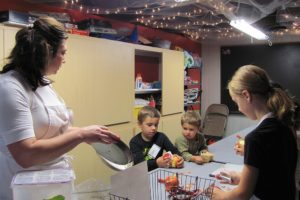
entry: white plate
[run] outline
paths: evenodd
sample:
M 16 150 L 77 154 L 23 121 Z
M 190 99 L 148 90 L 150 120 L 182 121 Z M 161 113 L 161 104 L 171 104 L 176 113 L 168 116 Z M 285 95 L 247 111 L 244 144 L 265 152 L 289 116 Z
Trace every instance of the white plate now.
M 106 164 L 113 169 L 118 170 L 124 170 L 133 165 L 133 160 L 132 155 L 129 148 L 124 142 L 120 141 L 119 142 L 111 144 L 95 143 L 92 144 L 97 153 L 104 162 Z

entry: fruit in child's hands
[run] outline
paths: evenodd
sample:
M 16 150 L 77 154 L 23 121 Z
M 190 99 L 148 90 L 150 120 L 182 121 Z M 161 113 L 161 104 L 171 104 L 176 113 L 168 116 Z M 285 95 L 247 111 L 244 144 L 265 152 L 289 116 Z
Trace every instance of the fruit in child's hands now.
M 171 163 L 171 167 L 173 168 L 177 168 L 178 163 L 180 160 L 181 159 L 177 156 L 175 154 L 172 158 Z
M 163 153 L 163 158 L 164 160 L 168 159 L 172 159 L 173 156 L 171 152 L 169 151 L 167 152 L 164 154 Z
M 243 139 L 239 139 L 238 144 L 240 147 L 245 145 L 245 140 Z
M 205 163 L 212 161 L 213 159 L 214 154 L 211 153 L 207 151 L 202 151 L 200 154 L 201 157 Z
M 177 168 L 177 166 L 180 160 L 180 157 L 176 155 L 174 155 L 170 152 L 165 152 L 167 153 L 163 154 L 163 159 L 166 160 L 166 159 L 170 159 L 169 165 L 171 166 L 169 167 L 176 168 Z
M 244 148 L 245 142 L 245 140 L 240 138 L 237 142 L 237 147 L 240 148 Z
M 237 144 L 239 148 L 243 148 L 245 144 L 245 142 L 244 138 L 243 138 L 239 135 L 235 136 L 238 138 Z

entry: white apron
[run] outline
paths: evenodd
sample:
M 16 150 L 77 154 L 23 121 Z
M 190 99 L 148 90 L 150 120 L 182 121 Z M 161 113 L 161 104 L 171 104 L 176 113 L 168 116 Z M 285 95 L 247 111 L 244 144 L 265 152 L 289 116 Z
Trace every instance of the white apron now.
M 64 133 L 68 128 L 72 117 L 70 114 L 63 101 L 54 91 L 50 86 L 45 86 L 37 89 L 34 93 L 30 93 L 31 98 L 30 109 L 32 117 L 35 135 L 36 139 L 45 139 L 55 137 L 59 135 Z M 0 175 L 1 179 L 0 184 L 0 200 L 12 200 L 12 191 L 10 187 L 11 181 L 13 176 L 20 171 L 29 170 L 37 170 L 57 168 L 70 168 L 69 156 L 65 155 L 61 156 L 58 158 L 47 163 L 25 169 L 18 165 L 12 157 L 8 151 L 6 154 L 0 152 Z

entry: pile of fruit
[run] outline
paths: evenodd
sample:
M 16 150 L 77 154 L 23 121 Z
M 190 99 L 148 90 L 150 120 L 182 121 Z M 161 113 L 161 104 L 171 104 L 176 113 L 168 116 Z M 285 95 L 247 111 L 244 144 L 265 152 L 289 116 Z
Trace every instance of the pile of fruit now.
M 191 200 L 203 193 L 202 192 L 200 189 L 196 189 L 192 190 L 186 189 L 183 187 L 179 185 L 178 174 L 174 175 L 165 177 L 167 178 L 165 179 L 158 179 L 159 184 L 160 183 L 164 183 L 165 185 L 166 190 L 169 194 L 168 197 L 173 200 Z

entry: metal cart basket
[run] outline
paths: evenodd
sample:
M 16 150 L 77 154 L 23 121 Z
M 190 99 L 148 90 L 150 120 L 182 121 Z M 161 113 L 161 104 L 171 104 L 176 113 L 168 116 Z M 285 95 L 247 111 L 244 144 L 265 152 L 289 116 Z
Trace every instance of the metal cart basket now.
M 213 187 L 215 183 L 215 180 L 203 178 L 196 176 L 192 176 L 181 173 L 172 172 L 164 169 L 158 169 L 148 173 L 149 180 L 151 200 L 209 200 L 211 199 Z M 136 200 L 134 199 L 130 199 L 126 197 L 121 197 L 111 194 L 110 195 L 111 200 L 117 199 L 115 200 Z

